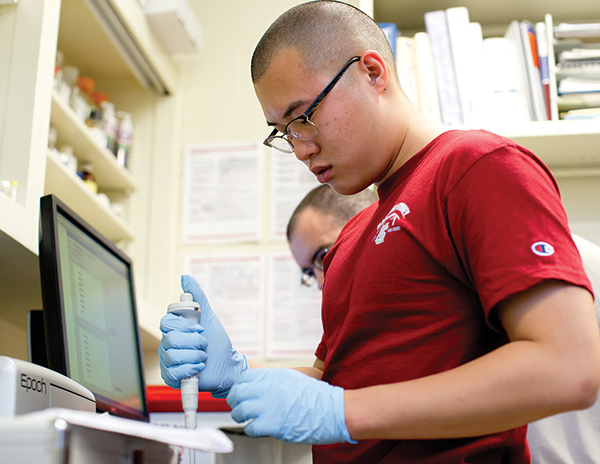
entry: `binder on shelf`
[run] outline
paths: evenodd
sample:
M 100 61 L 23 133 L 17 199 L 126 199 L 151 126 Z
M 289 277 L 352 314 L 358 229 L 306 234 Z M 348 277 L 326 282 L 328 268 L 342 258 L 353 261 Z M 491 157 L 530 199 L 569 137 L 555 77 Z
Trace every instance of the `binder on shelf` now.
M 463 123 L 469 125 L 479 122 L 482 111 L 479 106 L 482 99 L 482 74 L 481 70 L 482 40 L 481 26 L 477 23 L 471 23 L 467 7 L 461 6 L 445 9 L 449 37 L 453 60 L 459 100 L 460 101 Z
M 557 71 L 556 67 L 554 43 L 554 35 L 553 18 L 551 14 L 547 13 L 544 17 L 548 63 L 549 84 L 548 88 L 550 99 L 550 108 L 551 120 L 559 120 L 557 98 L 557 79 L 556 75 Z
M 487 105 L 486 120 L 493 125 L 502 124 L 509 120 L 518 123 L 530 121 L 529 109 L 523 85 L 522 72 L 520 68 L 520 62 L 517 55 L 517 50 L 512 40 L 505 37 L 490 37 L 483 40 L 483 47 L 485 79 L 487 84 L 487 92 L 486 101 Z
M 536 36 L 533 25 L 528 21 L 521 21 L 520 25 L 522 45 L 524 51 L 527 85 L 526 89 L 528 89 L 531 102 L 531 106 L 533 110 L 533 120 L 538 121 L 548 120 L 544 101 L 538 52 Z
M 539 22 L 535 24 L 535 31 L 539 60 L 539 65 L 541 77 L 541 82 L 547 119 L 552 121 L 552 106 L 550 90 L 549 62 L 547 37 L 546 30 L 546 26 L 545 22 Z
M 415 41 L 416 69 L 418 84 L 419 100 L 421 112 L 431 121 L 437 124 L 442 124 L 440 111 L 435 71 L 430 42 L 427 32 L 417 32 L 414 37 Z
M 457 81 L 445 9 L 436 11 L 426 12 L 424 16 L 426 31 L 429 35 L 438 91 L 441 118 L 444 125 L 453 126 L 460 125 L 464 122 L 458 90 Z
M 418 108 L 420 108 L 419 94 L 418 87 L 419 86 L 416 67 L 416 50 L 414 37 L 398 36 L 396 40 L 396 66 L 401 86 L 404 92 L 411 102 Z
M 547 120 L 544 102 L 543 95 L 535 35 L 531 23 L 524 21 L 513 20 L 504 36 L 512 42 L 517 51 L 518 67 L 521 73 L 522 87 L 524 91 L 530 115 L 530 120 L 534 121 Z

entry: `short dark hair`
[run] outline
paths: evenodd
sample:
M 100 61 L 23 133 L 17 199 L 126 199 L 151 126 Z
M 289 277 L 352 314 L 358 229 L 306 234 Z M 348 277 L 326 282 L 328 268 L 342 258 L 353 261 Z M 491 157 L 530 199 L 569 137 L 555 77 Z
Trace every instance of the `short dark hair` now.
M 333 190 L 329 185 L 323 184 L 311 190 L 296 207 L 288 223 L 287 230 L 287 239 L 289 241 L 294 230 L 299 216 L 306 209 L 310 207 L 325 216 L 332 218 L 337 225 L 341 228 L 353 217 L 359 212 L 376 201 L 378 197 L 377 193 L 370 188 L 364 190 L 354 195 L 342 195 Z
M 337 72 L 344 62 L 355 56 L 360 55 L 366 50 L 374 50 L 380 53 L 397 79 L 396 67 L 392 50 L 384 32 L 371 18 L 359 9 L 346 3 L 327 0 L 319 0 L 301 4 L 291 8 L 278 17 L 266 31 L 254 50 L 251 62 L 252 83 L 257 83 L 266 72 L 275 56 L 280 50 L 290 47 L 299 51 L 310 72 Z

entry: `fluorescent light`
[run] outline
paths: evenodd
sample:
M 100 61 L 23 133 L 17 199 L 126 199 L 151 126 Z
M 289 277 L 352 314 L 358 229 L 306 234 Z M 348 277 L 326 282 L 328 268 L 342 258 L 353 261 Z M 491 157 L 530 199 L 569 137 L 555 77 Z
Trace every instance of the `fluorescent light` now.
M 123 21 L 109 0 L 85 0 L 91 10 L 96 16 L 133 72 L 135 76 L 145 88 L 154 89 L 158 94 L 168 95 L 170 91 L 169 87 L 148 57 L 144 50 L 136 40 L 125 21 Z

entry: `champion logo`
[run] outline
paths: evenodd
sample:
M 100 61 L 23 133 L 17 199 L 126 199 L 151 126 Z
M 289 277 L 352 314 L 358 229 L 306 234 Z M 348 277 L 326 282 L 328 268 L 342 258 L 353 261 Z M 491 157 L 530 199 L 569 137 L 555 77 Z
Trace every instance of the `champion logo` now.
M 375 243 L 378 244 L 383 243 L 387 234 L 391 232 L 395 232 L 401 230 L 401 226 L 396 224 L 400 221 L 400 215 L 403 219 L 410 213 L 410 209 L 406 204 L 401 202 L 393 207 L 381 223 L 377 226 L 377 233 L 374 239 Z
M 555 250 L 553 246 L 546 242 L 540 241 L 539 241 L 532 244 L 531 249 L 536 255 L 543 256 L 550 256 L 554 254 Z

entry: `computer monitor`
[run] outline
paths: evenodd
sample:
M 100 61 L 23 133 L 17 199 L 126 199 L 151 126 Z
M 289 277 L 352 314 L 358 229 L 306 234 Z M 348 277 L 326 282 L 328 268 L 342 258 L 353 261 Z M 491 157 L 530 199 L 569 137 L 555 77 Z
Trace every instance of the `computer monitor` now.
M 137 319 L 131 260 L 111 242 L 104 237 L 52 194 L 40 198 L 40 227 L 39 258 L 41 278 L 44 327 L 48 367 L 78 382 L 90 390 L 96 397 L 98 411 L 139 420 L 148 421 L 141 343 Z

